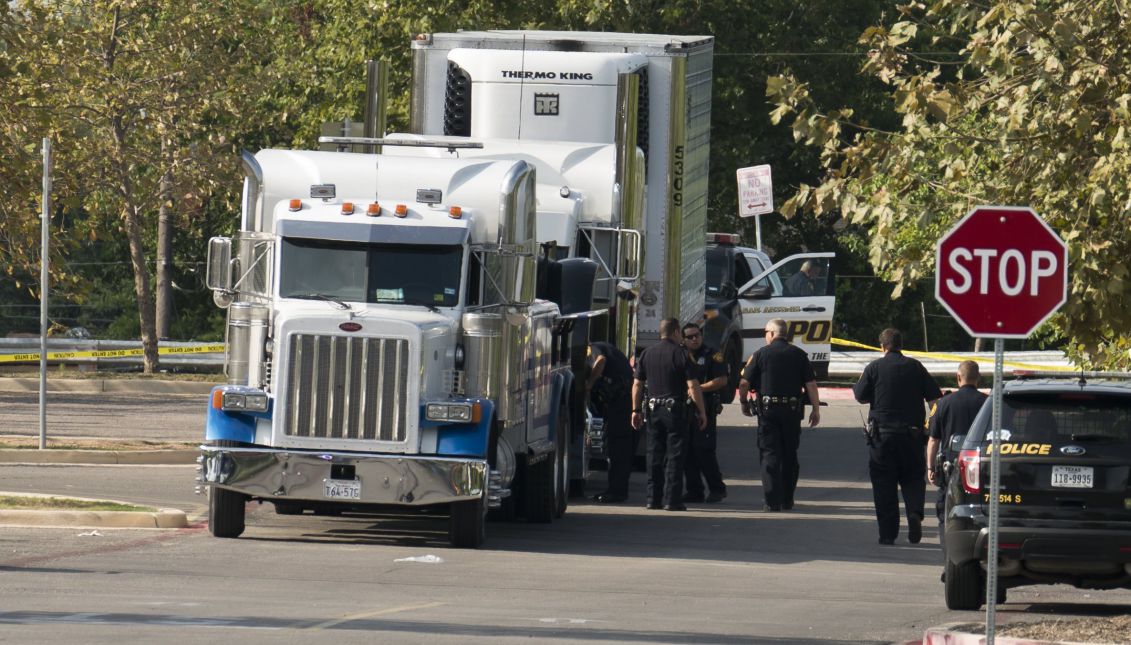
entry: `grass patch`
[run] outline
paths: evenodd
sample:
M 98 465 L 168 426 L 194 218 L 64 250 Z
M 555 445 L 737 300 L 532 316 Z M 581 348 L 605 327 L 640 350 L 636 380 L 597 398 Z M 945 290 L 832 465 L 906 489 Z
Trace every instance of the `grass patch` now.
M 62 510 L 97 511 L 152 512 L 157 512 L 155 508 L 136 505 L 94 500 L 84 500 L 61 497 L 20 496 L 0 495 L 0 509 L 17 510 Z

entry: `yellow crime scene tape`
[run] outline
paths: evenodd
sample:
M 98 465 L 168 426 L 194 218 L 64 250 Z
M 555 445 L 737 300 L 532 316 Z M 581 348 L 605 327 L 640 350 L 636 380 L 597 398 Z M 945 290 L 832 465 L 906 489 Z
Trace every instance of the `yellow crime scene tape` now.
M 83 351 L 60 351 L 47 353 L 47 360 L 64 360 L 80 358 L 124 358 L 141 356 L 145 353 L 141 347 L 132 349 L 99 350 Z M 209 345 L 193 347 L 158 347 L 158 355 L 173 355 L 207 353 L 222 353 L 226 351 L 226 346 L 222 344 Z M 14 354 L 0 354 L 0 363 L 17 362 L 32 362 L 40 360 L 40 351 Z
M 992 358 L 988 358 L 940 353 L 914 351 L 910 350 L 902 350 L 902 353 L 910 356 L 954 361 L 960 362 L 966 360 L 973 360 L 979 363 L 990 364 L 994 362 Z M 1042 365 L 1037 365 L 1005 360 L 1003 365 L 1019 369 L 1071 372 L 1077 372 L 1076 368 L 1064 366 Z M 857 348 L 879 352 L 883 352 L 881 348 L 860 343 L 853 341 L 836 338 L 831 338 L 831 344 Z

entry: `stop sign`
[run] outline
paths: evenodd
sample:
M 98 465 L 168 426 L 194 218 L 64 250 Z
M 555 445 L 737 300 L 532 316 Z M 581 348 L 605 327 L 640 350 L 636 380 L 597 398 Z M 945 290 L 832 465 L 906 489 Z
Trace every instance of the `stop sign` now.
M 1032 209 L 1021 207 L 979 206 L 972 210 L 938 241 L 936 259 L 936 297 L 973 337 L 1023 338 L 1028 336 L 1067 300 L 1067 247 L 1057 234 Z

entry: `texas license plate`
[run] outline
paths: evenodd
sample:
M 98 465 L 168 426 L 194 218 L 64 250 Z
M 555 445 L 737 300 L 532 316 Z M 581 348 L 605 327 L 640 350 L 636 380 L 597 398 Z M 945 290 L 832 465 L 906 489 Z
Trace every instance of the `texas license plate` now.
M 361 488 L 361 482 L 358 480 L 324 480 L 324 497 L 331 499 L 339 499 L 360 500 Z
M 1052 487 L 1079 488 L 1093 488 L 1094 484 L 1094 471 L 1093 467 L 1078 466 L 1068 466 L 1058 465 L 1052 467 L 1051 480 Z

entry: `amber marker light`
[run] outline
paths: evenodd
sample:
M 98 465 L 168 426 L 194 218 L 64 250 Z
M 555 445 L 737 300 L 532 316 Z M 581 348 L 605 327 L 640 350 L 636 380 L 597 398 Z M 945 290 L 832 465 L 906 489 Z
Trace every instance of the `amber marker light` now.
M 343 202 L 341 209 L 341 215 L 350 215 L 354 214 L 355 210 L 354 204 L 350 202 Z
M 376 217 L 380 216 L 381 212 L 381 208 L 379 203 L 370 203 L 367 207 L 366 215 L 372 217 Z
M 462 208 L 459 206 L 451 206 L 449 210 L 449 217 L 453 219 L 460 219 L 462 216 Z
M 302 203 L 300 199 L 291 199 L 289 202 L 289 210 L 292 212 L 296 212 L 302 209 Z
M 403 204 L 396 204 L 394 215 L 399 218 L 403 218 L 407 216 L 408 212 L 407 205 Z
M 218 410 L 222 408 L 223 390 L 217 389 L 212 392 L 211 403 L 211 407 Z

